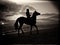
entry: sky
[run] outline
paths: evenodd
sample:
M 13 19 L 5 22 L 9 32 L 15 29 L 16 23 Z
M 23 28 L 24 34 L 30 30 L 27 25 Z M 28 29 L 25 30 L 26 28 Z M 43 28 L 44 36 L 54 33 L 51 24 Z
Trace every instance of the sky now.
M 31 5 L 29 6 L 33 7 L 38 11 L 42 13 L 58 13 L 58 11 L 52 3 L 51 1 L 47 0 L 48 1 L 44 0 L 28 0 L 30 1 L 26 0 L 17 0 L 19 1 L 15 0 L 10 0 L 8 1 L 15 2 L 17 4 L 21 4 L 25 5 L 23 4 L 27 5 Z
M 28 5 L 34 8 L 38 11 L 43 14 L 44 13 L 58 13 L 58 11 L 54 5 L 53 5 L 51 1 L 47 0 L 28 0 L 30 1 L 26 0 L 1 0 L 7 2 L 16 3 L 18 5 Z M 14 8 L 15 8 L 15 7 L 14 6 Z M 23 8 L 23 7 L 22 6 L 22 8 Z
M 14 15 L 15 16 L 10 16 L 5 18 L 13 20 L 15 19 L 23 15 L 24 17 L 25 14 L 20 15 L 22 14 L 19 13 L 22 12 L 26 11 L 26 8 L 29 8 L 31 13 L 31 11 L 34 12 L 34 10 L 35 10 L 41 13 L 42 14 L 44 14 L 49 13 L 49 14 L 53 13 L 58 14 L 58 10 L 56 8 L 52 3 L 51 1 L 47 0 L 28 0 L 30 1 L 26 0 L 2 0 L 3 3 L 1 4 L 4 4 L 5 5 L 4 1 L 5 3 L 6 1 L 6 5 L 9 9 L 9 12 L 5 13 L 1 13 L 4 15 L 6 14 L 10 15 Z M 15 14 L 9 13 L 13 11 Z M 16 15 L 15 9 L 18 13 Z M 7 10 L 6 8 L 5 11 Z M 0 2 L 1 3 L 1 0 Z M 33 9 L 33 10 L 32 11 L 32 9 Z M 3 11 L 2 10 L 2 12 L 3 12 Z M 18 15 L 18 16 L 17 17 L 17 15 Z

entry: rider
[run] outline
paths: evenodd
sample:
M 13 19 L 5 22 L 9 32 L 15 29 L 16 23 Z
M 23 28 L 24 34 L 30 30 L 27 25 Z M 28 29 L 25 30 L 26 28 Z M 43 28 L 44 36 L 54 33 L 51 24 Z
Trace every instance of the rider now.
M 30 15 L 31 16 L 29 12 L 29 9 L 27 9 L 26 12 L 27 19 L 30 19 Z

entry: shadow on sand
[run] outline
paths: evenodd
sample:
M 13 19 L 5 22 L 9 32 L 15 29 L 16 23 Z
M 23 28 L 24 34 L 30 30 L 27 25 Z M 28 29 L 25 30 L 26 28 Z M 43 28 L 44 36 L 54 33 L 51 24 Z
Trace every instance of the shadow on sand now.
M 31 35 L 29 35 L 29 32 L 25 33 L 24 35 L 22 34 L 21 33 L 19 38 L 17 35 L 18 34 L 7 34 L 3 36 L 0 37 L 0 43 L 5 44 L 24 44 L 29 43 L 27 44 L 32 43 L 40 43 L 38 44 L 43 43 L 44 43 L 48 44 L 46 43 L 51 44 L 56 44 L 57 38 L 56 39 L 57 34 L 56 36 L 58 28 L 52 28 L 54 29 L 45 30 L 41 30 L 40 29 L 39 34 L 34 33 L 37 31 L 33 31 L 33 34 Z M 28 34 L 28 35 L 27 36 L 27 34 Z

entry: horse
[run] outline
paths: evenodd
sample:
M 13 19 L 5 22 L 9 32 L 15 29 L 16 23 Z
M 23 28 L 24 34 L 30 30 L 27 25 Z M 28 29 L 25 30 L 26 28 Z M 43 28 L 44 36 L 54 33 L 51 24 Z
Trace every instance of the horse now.
M 19 34 L 19 30 L 21 30 L 24 35 L 24 33 L 22 29 L 23 24 L 31 25 L 30 26 L 30 34 L 32 34 L 31 30 L 32 32 L 32 26 L 35 26 L 38 34 L 38 29 L 36 25 L 36 16 L 40 15 L 40 13 L 36 11 L 34 11 L 32 17 L 31 16 L 28 20 L 26 17 L 21 17 L 17 18 L 17 19 L 14 25 L 16 31 L 17 29 L 18 31 L 18 36 Z M 19 24 L 21 26 L 18 26 L 18 22 Z

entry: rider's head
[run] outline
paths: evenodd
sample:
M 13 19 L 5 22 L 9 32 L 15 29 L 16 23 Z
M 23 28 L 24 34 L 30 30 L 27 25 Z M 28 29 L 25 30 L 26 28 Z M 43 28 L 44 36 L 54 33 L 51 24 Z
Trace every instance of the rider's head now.
M 29 12 L 29 9 L 27 9 L 27 12 Z

